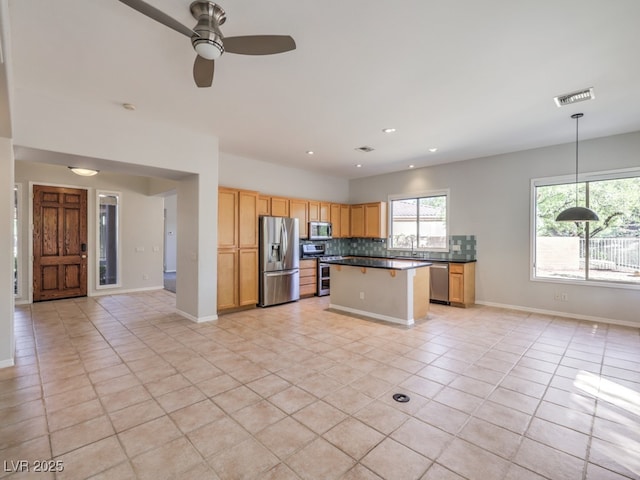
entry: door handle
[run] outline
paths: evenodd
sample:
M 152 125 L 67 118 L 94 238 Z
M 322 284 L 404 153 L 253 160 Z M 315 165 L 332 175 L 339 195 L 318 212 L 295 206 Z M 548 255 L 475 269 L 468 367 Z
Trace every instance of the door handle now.
M 83 259 L 86 259 L 87 257 L 87 255 L 81 255 L 82 260 Z

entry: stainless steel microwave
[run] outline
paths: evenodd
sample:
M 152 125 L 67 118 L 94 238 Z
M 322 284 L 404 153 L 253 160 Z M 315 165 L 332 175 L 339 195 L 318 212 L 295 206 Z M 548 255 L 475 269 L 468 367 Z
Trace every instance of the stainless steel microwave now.
M 332 238 L 332 224 L 329 222 L 319 222 L 313 221 L 309 223 L 309 240 L 326 240 Z

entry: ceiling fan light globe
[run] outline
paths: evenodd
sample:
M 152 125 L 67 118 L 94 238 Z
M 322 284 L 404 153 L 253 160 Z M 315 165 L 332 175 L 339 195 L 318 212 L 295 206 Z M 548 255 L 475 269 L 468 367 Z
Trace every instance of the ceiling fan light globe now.
M 221 57 L 224 51 L 224 49 L 221 44 L 209 39 L 203 39 L 201 38 L 194 41 L 193 44 L 195 50 L 198 55 L 208 60 L 215 60 Z

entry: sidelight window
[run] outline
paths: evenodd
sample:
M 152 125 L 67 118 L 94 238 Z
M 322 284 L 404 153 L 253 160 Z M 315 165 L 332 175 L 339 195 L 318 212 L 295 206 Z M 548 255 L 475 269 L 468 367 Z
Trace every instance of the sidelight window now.
M 15 184 L 14 189 L 13 230 L 13 268 L 14 290 L 14 294 L 17 298 L 21 296 L 21 289 L 20 285 L 21 277 L 21 265 L 19 252 L 20 248 L 19 244 L 21 223 L 21 206 L 20 204 L 22 188 L 21 184 Z
M 98 242 L 99 246 L 98 251 L 98 287 L 110 287 L 119 286 L 119 278 L 120 272 L 119 263 L 120 259 L 119 244 L 119 222 L 120 194 L 111 192 L 98 192 L 98 210 L 97 214 L 98 222 Z
M 389 248 L 416 251 L 448 251 L 448 190 L 442 190 L 411 196 L 389 196 L 390 228 Z

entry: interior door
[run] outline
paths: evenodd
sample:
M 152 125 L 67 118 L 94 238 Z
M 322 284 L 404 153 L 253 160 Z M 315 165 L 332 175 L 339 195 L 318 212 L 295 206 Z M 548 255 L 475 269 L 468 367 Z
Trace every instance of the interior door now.
M 34 221 L 33 242 L 33 301 L 37 301 L 86 296 L 87 290 L 87 190 L 58 187 L 33 185 L 33 217 Z

